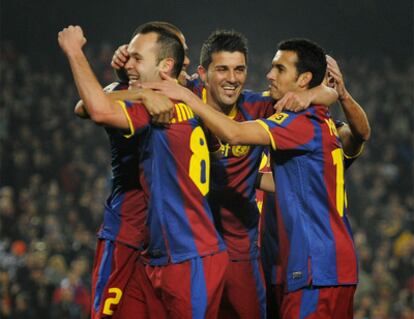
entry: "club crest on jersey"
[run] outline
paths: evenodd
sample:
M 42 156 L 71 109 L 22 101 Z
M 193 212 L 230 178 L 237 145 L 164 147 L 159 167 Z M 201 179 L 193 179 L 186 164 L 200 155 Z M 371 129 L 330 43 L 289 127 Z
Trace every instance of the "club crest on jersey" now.
M 222 155 L 222 156 L 227 157 L 229 156 L 229 152 L 231 149 L 231 154 L 236 157 L 241 157 L 245 155 L 249 152 L 250 148 L 250 146 L 242 145 L 237 145 L 231 146 L 227 143 L 225 144 L 221 144 L 220 151 Z
M 232 146 L 232 151 L 233 155 L 237 157 L 241 157 L 245 155 L 249 152 L 250 146 L 242 145 L 234 145 L 236 146 Z
M 268 120 L 272 121 L 278 124 L 282 124 L 289 116 L 289 114 L 285 113 L 281 112 L 283 113 L 277 113 L 268 118 Z

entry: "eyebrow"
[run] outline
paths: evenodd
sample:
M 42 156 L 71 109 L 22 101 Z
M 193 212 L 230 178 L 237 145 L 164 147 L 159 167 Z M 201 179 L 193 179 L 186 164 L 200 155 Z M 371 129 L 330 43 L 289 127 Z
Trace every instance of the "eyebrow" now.
M 274 67 L 285 70 L 286 68 L 283 64 L 277 63 L 272 63 L 272 67 Z

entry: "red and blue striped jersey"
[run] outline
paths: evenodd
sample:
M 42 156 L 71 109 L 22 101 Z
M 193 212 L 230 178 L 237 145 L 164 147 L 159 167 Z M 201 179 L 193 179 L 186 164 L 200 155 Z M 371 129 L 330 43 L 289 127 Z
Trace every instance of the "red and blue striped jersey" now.
M 217 227 L 222 235 L 227 247 L 230 259 L 235 260 L 247 260 L 259 257 L 258 240 L 258 228 L 260 215 L 256 201 L 256 181 L 264 147 L 260 146 L 252 146 L 221 144 L 221 157 L 212 159 L 211 180 L 211 189 L 209 200 L 216 222 Z M 240 96 L 234 109 L 230 112 L 229 117 L 239 122 L 267 117 L 274 113 L 273 107 L 274 101 L 267 93 L 255 93 L 245 90 Z
M 97 235 L 100 238 L 118 241 L 136 248 L 142 248 L 146 237 L 147 237 L 145 224 L 147 207 L 143 189 L 139 181 L 139 155 L 138 150 L 139 140 L 136 138 L 127 139 L 117 129 L 105 128 L 109 139 L 111 151 L 111 167 L 112 171 L 111 186 L 111 192 L 105 204 L 103 223 L 100 228 Z M 118 83 L 114 83 L 105 88 L 105 91 L 109 91 L 126 89 L 127 85 Z
M 206 138 L 199 121 L 194 115 L 191 109 L 183 103 L 176 103 L 174 109 L 174 116 L 167 127 L 152 125 L 150 116 L 143 105 L 126 102 L 122 103 L 129 122 L 132 135 L 141 139 L 140 156 L 141 181 L 148 199 L 148 215 L 147 224 L 149 232 L 149 244 L 144 257 L 148 257 L 151 265 L 164 265 L 168 263 L 178 263 L 191 258 L 213 254 L 226 249 L 223 241 L 215 228 L 211 211 L 206 198 L 209 191 L 209 181 L 210 161 Z
M 284 280 L 288 291 L 293 291 L 310 284 L 317 286 L 328 286 L 357 284 L 357 259 L 347 214 L 344 179 L 344 159 L 343 150 L 337 134 L 336 127 L 326 108 L 322 106 L 311 106 L 310 108 L 299 113 L 285 112 L 258 121 L 269 133 L 272 145 L 271 162 L 276 188 L 275 194 L 280 254 Z

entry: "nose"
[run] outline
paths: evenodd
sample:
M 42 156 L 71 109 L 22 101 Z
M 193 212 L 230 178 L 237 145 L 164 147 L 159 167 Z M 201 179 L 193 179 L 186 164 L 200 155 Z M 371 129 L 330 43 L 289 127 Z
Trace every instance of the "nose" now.
M 232 83 L 236 82 L 236 76 L 234 71 L 232 70 L 230 70 L 228 74 L 227 80 Z
M 272 69 L 267 73 L 266 78 L 270 81 L 275 79 L 274 75 L 272 71 Z

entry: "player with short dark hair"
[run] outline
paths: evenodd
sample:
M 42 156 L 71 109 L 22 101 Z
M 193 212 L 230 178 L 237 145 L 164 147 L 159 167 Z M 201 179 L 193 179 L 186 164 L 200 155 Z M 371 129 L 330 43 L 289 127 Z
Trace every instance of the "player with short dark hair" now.
M 310 315 L 321 317 L 322 313 L 332 318 L 352 318 L 353 297 L 357 282 L 357 266 L 356 255 L 347 216 L 344 185 L 344 173 L 346 157 L 343 150 L 348 148 L 349 139 L 339 140 L 337 129 L 325 106 L 314 105 L 299 113 L 286 112 L 275 114 L 266 119 L 241 123 L 230 119 L 219 112 L 201 102 L 194 94 L 174 84 L 164 83 L 147 85 L 170 97 L 180 98 L 193 108 L 194 112 L 202 118 L 206 126 L 221 139 L 232 145 L 244 144 L 251 145 L 272 145 L 271 156 L 272 170 L 276 187 L 275 197 L 278 222 L 278 232 L 283 278 L 286 290 L 282 303 L 282 318 L 293 318 Z M 270 95 L 275 98 L 283 98 L 289 91 L 300 92 L 308 89 L 314 74 L 310 71 L 299 72 L 296 66 L 301 63 L 296 51 L 278 49 L 272 63 L 272 67 L 267 76 L 270 84 Z M 326 62 L 317 63 L 325 58 L 322 50 L 310 42 L 304 55 L 316 56 L 317 73 L 325 74 Z
M 186 105 L 176 102 L 174 108 L 174 115 L 168 128 L 151 125 L 151 117 L 145 107 L 139 103 L 130 103 L 126 101 L 114 102 L 102 92 L 82 52 L 82 47 L 85 42 L 80 28 L 68 28 L 59 35 L 59 43 L 69 59 L 78 89 L 90 117 L 96 123 L 127 130 L 141 141 L 138 149 L 140 169 L 140 178 L 148 204 L 147 226 L 149 234 L 145 254 L 137 263 L 138 275 L 147 279 L 151 286 L 150 292 L 147 286 L 141 287 L 141 281 L 136 286 L 128 284 L 128 288 L 139 288 L 144 295 L 156 292 L 164 310 L 164 314 L 170 318 L 195 318 L 214 317 L 217 312 L 223 286 L 222 279 L 228 260 L 223 241 L 215 229 L 210 210 L 205 197 L 209 190 L 209 155 L 206 139 L 197 119 Z M 180 41 L 174 33 L 167 36 L 180 44 L 181 49 L 160 60 L 158 54 L 164 50 L 159 44 L 159 34 L 153 31 L 143 34 L 139 33 L 133 38 L 128 46 L 129 59 L 125 66 L 129 79 L 129 87 L 137 87 L 140 83 L 160 79 L 160 71 L 173 76 L 175 64 L 183 64 L 184 52 Z M 130 306 L 134 301 L 141 310 L 141 295 L 134 300 L 132 295 L 127 292 L 117 316 L 123 317 L 132 311 L 137 312 L 135 307 Z M 153 316 L 151 308 L 141 314 Z
M 224 318 L 235 316 L 242 318 L 264 318 L 266 314 L 265 293 L 262 273 L 259 260 L 258 241 L 258 231 L 259 213 L 256 203 L 255 191 L 257 174 L 263 150 L 262 146 L 253 147 L 241 145 L 233 147 L 226 143 L 222 143 L 219 159 L 212 159 L 211 182 L 211 193 L 209 197 L 209 201 L 215 216 L 216 224 L 226 243 L 231 261 L 226 273 L 226 280 L 224 294 L 219 317 Z M 274 100 L 267 94 L 242 91 L 247 75 L 247 42 L 244 36 L 237 32 L 225 30 L 217 30 L 211 34 L 202 47 L 198 71 L 205 86 L 200 88 L 199 95 L 217 110 L 238 121 L 245 121 L 270 116 L 274 112 L 273 108 Z

